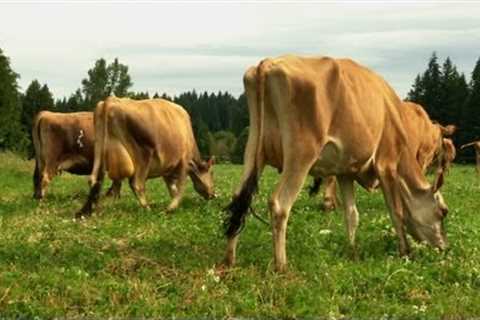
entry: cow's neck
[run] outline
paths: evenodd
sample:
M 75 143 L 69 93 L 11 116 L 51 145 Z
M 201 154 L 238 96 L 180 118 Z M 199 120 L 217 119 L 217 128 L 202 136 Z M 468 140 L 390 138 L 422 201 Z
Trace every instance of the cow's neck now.
M 202 160 L 201 155 L 197 146 L 196 144 L 193 151 L 192 161 L 197 165 L 197 167 L 201 166 L 202 162 Z

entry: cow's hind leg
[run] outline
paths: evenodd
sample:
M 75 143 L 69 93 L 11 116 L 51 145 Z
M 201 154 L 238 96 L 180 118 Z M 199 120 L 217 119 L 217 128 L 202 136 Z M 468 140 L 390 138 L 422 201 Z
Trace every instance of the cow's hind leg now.
M 305 158 L 300 156 L 298 159 L 290 159 L 286 164 L 285 169 L 282 174 L 278 185 L 272 196 L 269 204 L 271 215 L 272 233 L 274 246 L 275 270 L 281 272 L 285 270 L 287 265 L 286 246 L 286 238 L 287 224 L 291 208 L 299 193 L 310 169 L 314 161 L 314 156 Z
M 476 169 L 477 175 L 480 175 L 480 150 L 475 150 L 476 152 Z
M 325 211 L 331 211 L 336 209 L 338 205 L 337 202 L 336 181 L 336 177 L 334 176 L 328 176 L 326 179 L 324 195 L 324 207 Z
M 112 183 L 111 187 L 109 189 L 106 194 L 107 197 L 111 197 L 115 198 L 115 199 L 120 197 L 121 188 L 121 184 L 122 184 L 121 180 L 113 180 Z
M 130 178 L 129 183 L 131 188 L 133 192 L 136 196 L 141 206 L 147 209 L 151 209 L 150 208 L 146 199 L 145 192 L 145 186 L 148 175 L 150 164 L 152 160 L 153 150 L 149 149 L 143 151 L 140 158 L 136 161 L 135 174 Z
M 358 226 L 359 220 L 359 214 L 356 205 L 355 201 L 354 184 L 352 179 L 344 176 L 339 176 L 338 180 L 341 191 L 342 196 L 342 200 L 344 207 L 344 214 L 346 227 L 350 245 L 353 251 L 353 256 L 357 258 L 357 253 L 356 249 L 355 242 L 356 231 Z
M 45 196 L 48 187 L 51 181 L 56 174 L 56 170 L 54 168 L 48 167 L 43 167 L 45 168 L 39 170 L 40 182 L 39 195 L 38 199 L 43 199 Z

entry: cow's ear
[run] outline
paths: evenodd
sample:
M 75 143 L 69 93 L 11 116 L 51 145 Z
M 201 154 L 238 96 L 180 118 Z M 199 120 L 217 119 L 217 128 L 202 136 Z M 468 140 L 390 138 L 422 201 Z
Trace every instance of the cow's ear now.
M 212 156 L 208 159 L 207 164 L 208 168 L 211 168 L 215 163 L 215 156 Z

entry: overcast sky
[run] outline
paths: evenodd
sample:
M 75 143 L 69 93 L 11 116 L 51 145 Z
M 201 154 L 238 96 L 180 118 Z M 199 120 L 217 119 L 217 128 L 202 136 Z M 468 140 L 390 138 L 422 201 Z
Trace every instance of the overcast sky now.
M 129 66 L 134 85 L 132 90 L 175 94 L 192 89 L 214 91 L 228 91 L 238 96 L 243 90 L 241 79 L 246 68 L 259 62 L 261 58 L 289 53 L 352 58 L 380 73 L 396 90 L 402 98 L 407 93 L 417 73 L 423 71 L 432 52 L 436 51 L 442 62 L 449 55 L 459 69 L 469 77 L 475 63 L 480 56 L 480 2 L 456 2 L 397 1 L 386 5 L 387 1 L 372 1 L 313 3 L 246 2 L 134 3 L 127 2 L 115 3 L 107 2 L 31 4 L 0 3 L 0 47 L 11 60 L 13 69 L 21 75 L 20 84 L 23 91 L 33 79 L 47 83 L 56 98 L 69 95 L 80 86 L 81 80 L 100 56 L 110 60 L 116 57 Z

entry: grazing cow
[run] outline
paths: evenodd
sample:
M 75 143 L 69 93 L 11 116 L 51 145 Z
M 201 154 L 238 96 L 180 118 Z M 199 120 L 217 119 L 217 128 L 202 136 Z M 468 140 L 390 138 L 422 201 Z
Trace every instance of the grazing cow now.
M 404 125 L 406 116 L 399 110 L 402 102 L 388 84 L 372 71 L 348 59 L 334 59 L 326 57 L 301 57 L 288 55 L 277 58 L 263 60 L 258 66 L 249 68 L 244 76 L 245 91 L 247 95 L 250 119 L 249 135 L 244 158 L 245 163 L 241 182 L 228 207 L 229 215 L 225 221 L 227 239 L 226 263 L 232 266 L 235 262 L 238 239 L 260 177 L 265 165 L 271 165 L 281 171 L 280 179 L 269 201 L 274 249 L 275 267 L 277 271 L 285 270 L 287 261 L 285 246 L 287 222 L 291 208 L 301 189 L 307 175 L 320 176 L 336 175 L 339 184 L 345 209 L 346 226 L 350 244 L 355 249 L 355 236 L 359 217 L 355 202 L 353 183 L 354 179 L 366 188 L 373 188 L 378 178 L 399 240 L 400 255 L 409 254 L 409 246 L 406 236 L 406 231 L 416 239 L 426 241 L 431 245 L 443 249 L 447 244 L 443 224 L 445 215 L 434 196 L 436 191 L 425 178 L 412 150 L 408 145 L 408 137 Z
M 80 175 L 88 175 L 91 171 L 93 166 L 94 144 L 93 113 L 89 112 L 65 113 L 57 113 L 46 111 L 41 111 L 36 116 L 33 123 L 32 134 L 35 153 L 35 167 L 33 179 L 34 185 L 34 197 L 40 199 L 44 197 L 48 185 L 55 175 L 64 171 Z M 122 182 L 114 182 L 108 193 L 118 196 Z
M 138 199 L 142 207 L 149 208 L 145 195 L 145 183 L 148 178 L 163 177 L 172 199 L 166 211 L 172 211 L 178 207 L 184 192 L 187 175 L 189 175 L 196 191 L 206 199 L 212 199 L 215 195 L 213 185 L 212 167 L 213 159 L 202 161 L 193 133 L 189 114 L 181 106 L 162 99 L 155 99 L 138 101 L 125 98 L 108 97 L 105 101 L 98 103 L 94 113 L 95 135 L 95 150 L 94 163 L 90 179 L 91 188 L 89 198 L 77 216 L 90 215 L 94 206 L 98 201 L 98 197 L 104 177 L 105 171 L 113 181 L 128 178 L 132 190 Z
M 462 149 L 466 148 L 467 147 L 473 146 L 476 154 L 476 168 L 477 174 L 479 174 L 480 176 L 480 140 L 478 141 L 476 141 L 462 145 L 461 148 Z
M 444 137 L 453 135 L 456 129 L 454 125 L 443 126 L 430 120 L 429 116 L 421 106 L 412 102 L 403 102 L 399 111 L 403 113 L 405 121 L 404 124 L 408 140 L 408 144 L 412 148 L 418 163 L 425 175 L 427 169 L 435 164 L 435 179 L 434 185 L 443 184 L 444 175 L 455 158 L 456 152 L 453 143 L 450 139 Z M 336 196 L 336 179 L 330 175 L 325 183 L 324 206 L 325 210 L 332 210 L 337 207 Z M 314 195 L 318 192 L 322 179 L 321 177 L 315 177 L 313 184 L 310 189 L 310 195 Z M 444 211 L 448 209 L 439 190 L 436 195 Z

